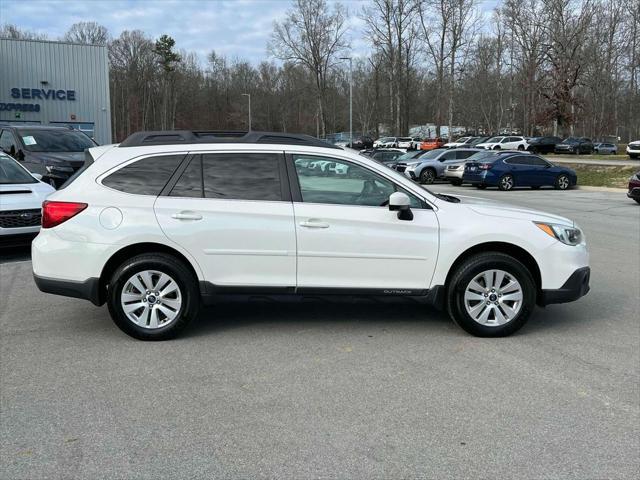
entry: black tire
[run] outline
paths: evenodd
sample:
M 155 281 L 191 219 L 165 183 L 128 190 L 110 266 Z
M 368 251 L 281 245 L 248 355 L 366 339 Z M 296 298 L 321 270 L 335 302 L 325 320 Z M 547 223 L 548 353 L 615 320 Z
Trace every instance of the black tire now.
M 556 179 L 554 185 L 555 189 L 562 190 L 566 190 L 570 188 L 570 181 L 569 177 L 565 174 L 560 174 Z
M 459 179 L 451 179 L 450 182 L 452 185 L 457 186 L 461 186 L 463 183 L 463 181 Z
M 525 150 L 523 145 L 519 145 L 517 148 L 517 150 L 522 151 L 524 151 Z
M 537 293 L 535 281 L 527 268 L 520 262 L 509 255 L 497 252 L 488 252 L 472 256 L 467 259 L 456 269 L 447 287 L 447 310 L 454 322 L 467 332 L 475 336 L 484 337 L 501 337 L 510 335 L 520 329 L 527 321 L 535 307 Z M 483 272 L 488 270 L 501 270 L 507 273 L 519 282 L 522 290 L 522 303 L 516 316 L 505 323 L 501 325 L 490 326 L 479 323 L 472 318 L 465 307 L 465 291 L 470 282 Z
M 636 198 L 634 199 L 639 205 L 640 203 L 640 199 Z
M 501 150 L 501 147 L 498 145 L 497 145 L 492 149 L 497 150 Z
M 505 174 L 500 178 L 498 182 L 498 186 L 499 190 L 505 191 L 509 191 L 513 189 L 515 185 L 515 181 L 513 175 L 509 174 Z
M 110 279 L 107 302 L 110 314 L 114 322 L 122 331 L 135 338 L 142 340 L 165 340 L 173 338 L 179 334 L 198 314 L 200 303 L 199 289 L 197 279 L 187 266 L 181 261 L 170 255 L 162 253 L 151 253 L 138 255 L 126 261 L 117 268 Z M 128 280 L 136 274 L 147 270 L 153 270 L 169 275 L 177 284 L 180 290 L 182 303 L 174 320 L 167 325 L 152 329 L 146 328 L 138 325 L 128 318 L 123 309 L 120 300 L 123 289 Z
M 425 168 L 420 174 L 419 181 L 423 184 L 433 184 L 436 178 L 436 171 L 432 168 Z

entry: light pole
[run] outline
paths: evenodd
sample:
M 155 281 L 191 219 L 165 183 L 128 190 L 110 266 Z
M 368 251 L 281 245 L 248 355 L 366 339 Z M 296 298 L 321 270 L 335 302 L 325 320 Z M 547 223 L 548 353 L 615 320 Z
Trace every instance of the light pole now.
M 244 96 L 248 97 L 248 130 L 250 131 L 252 130 L 252 126 L 251 107 L 251 95 L 247 93 L 243 93 L 242 96 Z
M 340 57 L 341 60 L 349 60 L 349 124 L 350 134 L 349 138 L 350 138 L 349 144 L 350 148 L 353 148 L 353 116 L 352 93 L 353 86 L 352 63 L 352 57 Z

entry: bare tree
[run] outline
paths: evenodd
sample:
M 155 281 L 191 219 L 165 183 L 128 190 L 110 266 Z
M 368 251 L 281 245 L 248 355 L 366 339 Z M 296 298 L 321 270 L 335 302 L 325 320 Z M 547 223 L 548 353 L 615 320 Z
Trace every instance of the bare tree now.
M 65 34 L 63 40 L 68 42 L 75 43 L 99 45 L 106 45 L 109 39 L 108 30 L 103 26 L 95 22 L 91 21 L 89 22 L 80 22 L 73 24 Z
M 4 38 L 22 40 L 46 40 L 48 35 L 27 30 L 21 29 L 15 25 L 11 24 L 3 24 L 0 28 L 0 38 Z
M 345 36 L 346 31 L 345 20 L 341 5 L 336 3 L 331 10 L 325 0 L 294 0 L 292 8 L 287 14 L 286 20 L 279 22 L 274 22 L 274 29 L 268 49 L 276 58 L 304 66 L 315 78 L 318 115 L 322 135 L 326 135 L 326 121 L 325 100 L 328 72 L 335 64 L 340 54 L 348 45 Z

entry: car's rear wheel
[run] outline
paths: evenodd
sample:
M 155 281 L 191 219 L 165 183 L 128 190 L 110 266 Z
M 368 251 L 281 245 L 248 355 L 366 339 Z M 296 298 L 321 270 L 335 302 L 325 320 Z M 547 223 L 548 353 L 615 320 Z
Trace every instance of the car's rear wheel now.
M 498 337 L 512 334 L 524 325 L 535 307 L 536 293 L 536 285 L 530 272 L 521 262 L 506 254 L 494 252 L 475 255 L 465 260 L 454 273 L 448 286 L 447 305 L 449 314 L 456 323 L 470 334 L 483 337 Z
M 133 337 L 143 340 L 165 340 L 175 337 L 192 320 L 197 316 L 200 301 L 197 280 L 189 269 L 175 257 L 162 253 L 138 255 L 124 262 L 113 274 L 109 284 L 108 307 L 114 323 L 123 331 Z
M 436 178 L 436 173 L 434 169 L 430 168 L 425 168 L 421 173 L 419 178 L 420 182 L 420 183 L 427 184 L 433 184 Z
M 500 179 L 498 183 L 498 187 L 500 190 L 507 191 L 512 190 L 514 186 L 514 179 L 512 175 L 510 174 L 504 174 Z
M 556 189 L 561 190 L 565 190 L 569 188 L 570 186 L 570 180 L 568 176 L 564 174 L 561 174 L 556 178 L 555 185 L 554 185 Z
M 523 151 L 524 150 L 524 146 L 522 145 L 518 145 L 517 149 L 520 151 Z
M 458 179 L 451 179 L 450 182 L 452 185 L 457 186 L 461 186 L 463 182 L 462 180 Z

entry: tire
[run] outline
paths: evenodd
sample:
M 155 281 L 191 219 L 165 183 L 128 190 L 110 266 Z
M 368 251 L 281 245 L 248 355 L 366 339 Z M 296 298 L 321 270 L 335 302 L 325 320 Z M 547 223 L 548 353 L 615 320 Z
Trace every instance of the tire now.
M 456 269 L 447 287 L 447 310 L 453 321 L 470 334 L 481 337 L 501 337 L 510 335 L 520 329 L 526 322 L 535 308 L 537 292 L 535 283 L 529 270 L 520 262 L 511 256 L 497 252 L 486 252 L 469 257 Z M 516 284 L 508 283 L 515 280 Z
M 498 184 L 498 188 L 503 191 L 509 191 L 513 189 L 515 185 L 514 177 L 510 174 L 504 174 L 499 180 Z
M 639 205 L 640 203 L 640 199 L 636 198 L 634 199 Z
M 554 185 L 555 188 L 559 190 L 567 190 L 570 186 L 570 181 L 569 177 L 565 174 L 560 174 L 556 179 Z
M 637 159 L 638 157 L 638 155 L 630 154 L 629 153 L 629 158 L 632 159 Z
M 450 181 L 451 185 L 457 186 L 461 186 L 463 182 L 462 180 L 458 179 L 451 179 Z
M 430 168 L 425 168 L 420 174 L 419 179 L 420 183 L 425 184 L 433 184 L 436 178 L 436 173 L 434 169 Z
M 497 145 L 492 149 L 497 150 L 501 150 L 501 147 L 498 145 Z
M 162 253 L 151 253 L 138 255 L 126 261 L 117 268 L 110 279 L 108 294 L 108 308 L 114 322 L 122 331 L 135 338 L 142 340 L 167 340 L 175 337 L 197 316 L 200 304 L 198 280 L 183 262 L 170 255 Z M 124 302 L 132 306 L 140 305 L 139 309 L 129 311 L 129 315 L 139 318 L 140 323 L 135 322 L 124 310 Z M 142 291 L 141 287 L 148 287 L 151 282 L 150 295 Z M 153 288 L 160 288 L 156 293 Z M 148 306 L 153 303 L 151 311 Z
M 518 145 L 517 150 L 522 151 L 524 151 L 525 150 L 523 145 Z

